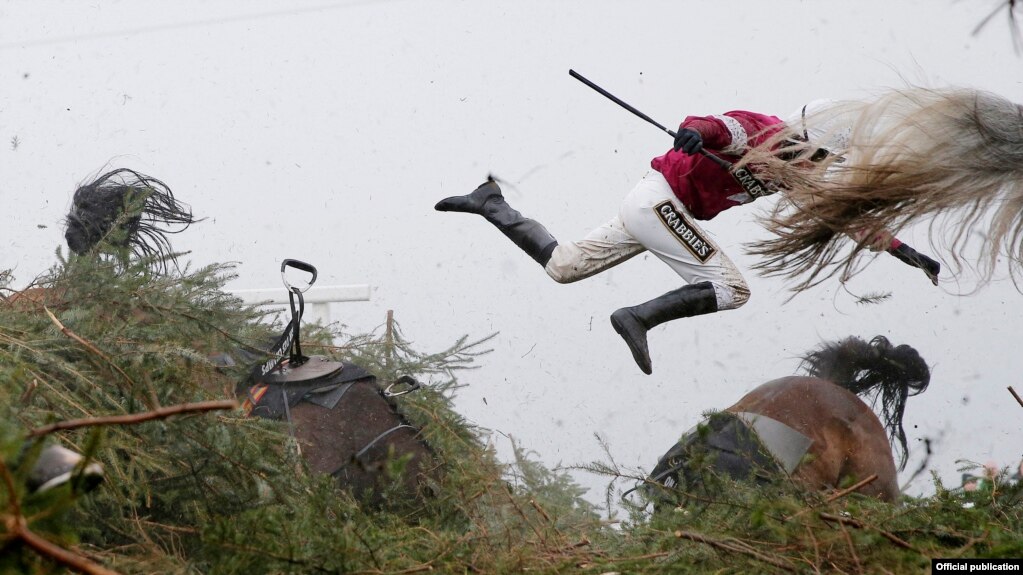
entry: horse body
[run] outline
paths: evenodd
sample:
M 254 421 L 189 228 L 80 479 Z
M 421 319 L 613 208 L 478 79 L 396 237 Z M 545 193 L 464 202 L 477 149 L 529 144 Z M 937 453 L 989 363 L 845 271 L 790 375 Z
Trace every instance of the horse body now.
M 874 496 L 887 501 L 895 501 L 899 492 L 896 467 L 884 426 L 873 411 L 853 393 L 826 380 L 804 376 L 788 376 L 762 384 L 724 411 L 732 413 L 748 412 L 764 415 L 785 424 L 812 440 L 807 453 L 810 457 L 795 469 L 791 477 L 808 488 L 815 489 L 834 488 L 876 474 L 877 479 L 859 489 L 860 493 Z
M 356 365 L 327 362 L 337 366 L 339 370 L 311 379 L 303 379 L 303 366 L 291 368 L 289 381 L 273 381 L 272 376 L 250 388 L 243 407 L 252 416 L 285 421 L 310 470 L 334 476 L 341 485 L 370 506 L 380 506 L 387 502 L 410 501 L 423 497 L 425 481 L 435 470 L 433 453 L 421 436 L 421 432 L 404 418 L 393 399 L 380 388 L 375 377 Z M 310 363 L 325 359 L 314 356 L 308 359 Z
M 696 431 L 687 434 L 659 459 L 648 481 L 673 489 L 691 490 L 702 483 L 707 472 L 725 475 L 737 480 L 772 481 L 787 472 L 794 482 L 811 489 L 837 488 L 875 476 L 856 491 L 891 502 L 898 498 L 897 472 L 906 462 L 906 441 L 901 421 L 907 397 L 925 390 L 929 382 L 930 370 L 915 349 L 905 345 L 893 346 L 881 335 L 868 343 L 856 337 L 825 345 L 804 357 L 803 366 L 808 375 L 781 377 L 758 386 L 725 410 L 709 417 Z M 880 403 L 881 417 L 859 396 L 872 396 L 874 404 Z M 892 447 L 901 447 L 900 465 L 896 465 Z

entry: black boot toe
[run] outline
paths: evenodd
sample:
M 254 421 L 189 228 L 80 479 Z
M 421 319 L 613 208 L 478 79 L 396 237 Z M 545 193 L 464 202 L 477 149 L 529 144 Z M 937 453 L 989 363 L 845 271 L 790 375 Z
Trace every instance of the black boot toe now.
M 440 200 L 435 206 L 435 210 L 443 212 L 456 211 L 466 211 L 463 206 L 468 203 L 465 196 L 453 196 Z
M 652 371 L 652 363 L 649 355 L 647 341 L 647 329 L 630 309 L 623 308 L 614 312 L 611 316 L 611 323 L 616 332 L 622 336 L 629 348 L 636 363 L 645 374 L 650 375 Z
M 474 191 L 467 195 L 461 196 L 454 196 L 443 199 L 435 205 L 435 210 L 445 212 L 459 212 L 472 213 L 483 215 L 483 209 L 485 204 L 490 200 L 494 198 L 503 198 L 501 190 L 498 184 L 493 180 L 488 179 L 486 182 L 477 187 Z

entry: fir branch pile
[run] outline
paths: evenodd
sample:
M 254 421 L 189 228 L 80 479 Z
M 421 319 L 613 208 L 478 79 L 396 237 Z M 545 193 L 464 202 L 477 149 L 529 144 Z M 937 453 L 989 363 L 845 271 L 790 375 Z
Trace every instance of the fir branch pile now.
M 604 519 L 566 473 L 541 466 L 525 447 L 516 449 L 516 461 L 503 464 L 487 446 L 484 431 L 458 414 L 451 399 L 490 340 L 464 337 L 437 353 L 416 351 L 393 320 L 369 334 L 355 335 L 322 328 L 304 330 L 304 351 L 360 365 L 385 382 L 411 374 L 426 384 L 400 401 L 403 414 L 422 431 L 442 465 L 430 498 L 380 509 L 363 506 L 331 478 L 308 472 L 283 423 L 246 417 L 238 408 L 194 408 L 233 398 L 247 376 L 247 365 L 218 369 L 209 358 L 212 353 L 243 349 L 255 353 L 281 332 L 281 324 L 223 291 L 233 272 L 223 265 L 156 273 L 150 262 L 60 257 L 57 265 L 24 295 L 3 290 L 11 275 L 0 276 L 0 496 L 0 573 L 235 573 L 784 573 L 788 572 L 911 573 L 926 571 L 932 557 L 1023 557 L 1022 487 L 996 481 L 991 488 L 971 493 L 937 487 L 936 495 L 889 505 L 850 493 L 807 494 L 786 483 L 757 487 L 719 479 L 655 511 L 642 490 Z M 27 494 L 23 479 L 43 444 L 58 442 L 102 463 L 107 479 L 97 490 L 83 494 L 74 483 L 43 494 Z M 641 481 L 644 474 L 606 461 L 580 468 L 609 478 L 608 503 L 618 508 L 621 489 Z
M 329 573 L 415 569 L 502 571 L 513 566 L 546 565 L 552 560 L 519 542 L 540 532 L 545 550 L 557 550 L 577 530 L 597 525 L 597 516 L 577 485 L 521 456 L 521 464 L 503 465 L 485 445 L 482 433 L 451 408 L 456 373 L 470 365 L 486 341 L 463 338 L 441 352 L 426 354 L 412 350 L 396 322 L 390 322 L 387 336 L 346 336 L 323 329 L 305 330 L 305 351 L 359 364 L 385 382 L 407 373 L 428 381 L 422 389 L 402 398 L 401 407 L 438 455 L 443 471 L 431 497 L 411 506 L 366 510 L 331 478 L 307 471 L 283 423 L 246 417 L 240 410 L 193 412 L 126 425 L 95 425 L 62 430 L 55 423 L 92 418 L 110 418 L 231 398 L 247 379 L 248 365 L 217 369 L 209 358 L 211 353 L 236 350 L 258 351 L 282 331 L 281 323 L 223 291 L 232 274 L 228 265 L 157 274 L 146 260 L 61 257 L 58 265 L 22 295 L 6 290 L 0 309 L 1 447 L 10 482 L 3 495 L 8 517 L 21 516 L 40 535 L 98 565 L 123 573 Z M 102 487 L 86 495 L 68 489 L 41 497 L 26 494 L 20 480 L 43 442 L 59 442 L 102 463 L 107 477 Z M 30 548 L 8 527 L 1 540 L 0 567 L 9 572 L 51 572 L 62 564 Z M 59 429 L 30 442 L 26 438 L 48 425 Z

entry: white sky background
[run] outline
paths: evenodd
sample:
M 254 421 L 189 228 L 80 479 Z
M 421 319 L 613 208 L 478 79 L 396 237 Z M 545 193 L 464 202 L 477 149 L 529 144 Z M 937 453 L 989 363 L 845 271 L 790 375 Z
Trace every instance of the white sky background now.
M 748 273 L 753 299 L 739 310 L 667 323 L 649 334 L 655 373 L 643 376 L 607 319 L 613 309 L 646 301 L 680 285 L 680 280 L 654 257 L 642 256 L 583 282 L 561 287 L 482 218 L 432 210 L 441 197 L 470 192 L 491 172 L 512 183 L 504 189 L 512 205 L 545 224 L 561 241 L 576 239 L 617 213 L 619 202 L 671 140 L 567 75 L 575 69 L 672 129 L 684 117 L 741 108 L 784 116 L 812 98 L 858 98 L 909 82 L 931 87 L 958 85 L 986 89 L 1023 102 L 1023 59 L 1013 53 L 1006 20 L 1000 16 L 976 37 L 970 33 L 997 0 L 799 2 L 792 0 L 721 2 L 508 1 L 3 2 L 0 8 L 0 195 L 8 210 L 0 228 L 0 269 L 13 268 L 18 288 L 49 267 L 62 240 L 61 222 L 76 184 L 107 168 L 130 167 L 163 180 L 206 221 L 173 240 L 196 263 L 239 261 L 234 288 L 279 287 L 279 261 L 294 257 L 318 266 L 321 284 L 369 283 L 373 301 L 335 305 L 333 314 L 356 333 L 374 330 L 390 308 L 417 349 L 437 352 L 464 334 L 479 338 L 500 331 L 479 370 L 464 373 L 456 407 L 470 420 L 490 430 L 505 457 L 510 435 L 550 465 L 606 460 L 594 433 L 605 438 L 618 464 L 647 469 L 704 410 L 725 407 L 763 381 L 794 373 L 800 354 L 826 340 L 881 334 L 916 347 L 934 368 L 931 389 L 908 402 L 906 421 L 914 470 L 922 457 L 921 439 L 934 441 L 933 466 L 949 484 L 958 484 L 955 459 L 1015 464 L 1023 455 L 1023 410 L 1005 390 L 1011 384 L 1023 393 L 1019 294 L 1007 280 L 962 297 L 973 284 L 968 274 L 934 289 L 922 274 L 885 255 L 849 283 L 852 293 L 892 292 L 882 305 L 862 306 L 834 281 L 787 302 L 786 283 Z M 768 237 L 752 218 L 771 200 L 729 211 L 704 226 L 743 270 L 754 264 L 741 243 Z M 573 473 L 599 502 L 606 478 Z M 899 234 L 910 243 L 930 253 L 923 228 Z M 911 494 L 931 491 L 927 476 L 909 486 Z

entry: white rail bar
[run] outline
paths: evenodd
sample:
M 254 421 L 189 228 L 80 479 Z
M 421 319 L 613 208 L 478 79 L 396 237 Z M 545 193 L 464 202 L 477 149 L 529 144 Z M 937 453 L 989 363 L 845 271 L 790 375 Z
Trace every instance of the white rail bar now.
M 307 305 L 305 319 L 325 325 L 331 323 L 330 304 L 337 302 L 369 301 L 371 297 L 371 287 L 367 284 L 348 285 L 314 286 L 303 294 L 304 300 Z M 267 288 L 226 290 L 247 304 L 254 305 L 277 306 L 286 306 L 290 303 L 287 290 L 283 287 Z

